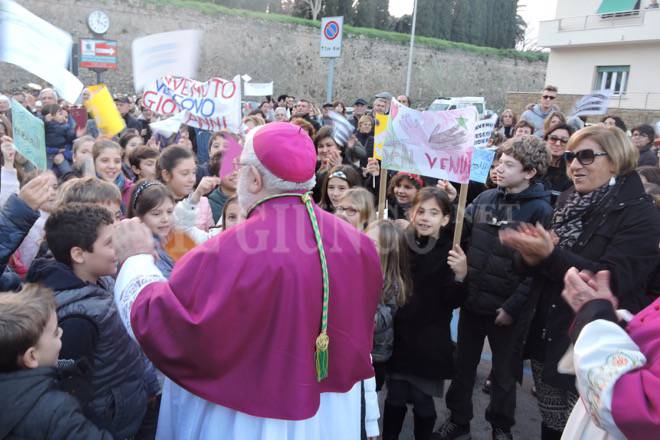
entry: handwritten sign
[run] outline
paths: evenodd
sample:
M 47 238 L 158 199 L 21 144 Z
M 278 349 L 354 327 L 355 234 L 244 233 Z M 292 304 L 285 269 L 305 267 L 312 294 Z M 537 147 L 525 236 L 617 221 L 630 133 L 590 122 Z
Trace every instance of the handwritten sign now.
M 387 128 L 389 117 L 388 115 L 376 114 L 375 122 L 374 135 L 374 158 L 382 160 L 382 152 L 385 141 L 386 140 Z
M 470 180 L 475 182 L 486 183 L 490 170 L 491 165 L 495 154 L 495 150 L 480 148 L 474 148 L 472 156 L 472 160 L 470 174 Z
M 183 123 L 189 126 L 211 131 L 218 131 L 224 127 L 236 132 L 240 131 L 241 117 L 241 86 L 240 77 L 236 76 L 230 81 L 219 78 L 212 78 L 205 83 L 182 77 L 166 76 L 146 87 L 143 96 L 143 105 L 158 114 L 168 116 L 180 112 L 184 113 Z
M 394 98 L 391 103 L 389 123 L 387 127 L 386 141 L 383 148 L 383 168 L 403 171 L 460 183 L 468 183 L 470 176 L 477 113 L 474 107 L 439 112 L 417 111 L 400 104 Z
M 493 132 L 495 125 L 497 121 L 497 115 L 493 114 L 491 117 L 477 122 L 475 128 L 475 139 L 474 148 L 487 147 L 489 140 Z
M 46 171 L 47 167 L 45 136 L 44 125 L 43 121 L 33 115 L 12 98 L 11 103 L 11 107 L 13 127 L 13 136 L 14 145 L 18 152 L 35 165 L 38 169 Z

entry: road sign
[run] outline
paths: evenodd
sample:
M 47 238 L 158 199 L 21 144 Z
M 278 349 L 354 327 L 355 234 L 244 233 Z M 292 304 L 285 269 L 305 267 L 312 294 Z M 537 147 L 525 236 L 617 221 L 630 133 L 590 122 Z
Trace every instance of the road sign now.
M 342 37 L 343 27 L 343 17 L 323 17 L 321 24 L 320 56 L 324 58 L 338 58 L 341 54 Z
M 92 69 L 117 69 L 117 41 L 111 40 L 89 39 L 81 39 L 80 44 L 80 67 Z

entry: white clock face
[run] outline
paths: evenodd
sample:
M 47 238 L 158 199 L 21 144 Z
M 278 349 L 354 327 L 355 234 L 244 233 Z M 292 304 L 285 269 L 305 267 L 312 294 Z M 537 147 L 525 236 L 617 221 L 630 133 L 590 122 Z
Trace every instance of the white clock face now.
M 110 21 L 108 15 L 101 11 L 97 10 L 90 13 L 88 17 L 88 25 L 90 29 L 93 32 L 97 34 L 104 34 L 109 29 Z

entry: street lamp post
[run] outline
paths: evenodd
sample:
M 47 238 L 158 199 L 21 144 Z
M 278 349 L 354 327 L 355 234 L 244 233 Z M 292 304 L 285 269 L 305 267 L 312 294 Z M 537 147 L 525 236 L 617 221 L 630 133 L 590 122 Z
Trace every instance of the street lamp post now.
M 410 92 L 410 88 L 412 67 L 413 56 L 414 44 L 417 10 L 417 0 L 414 0 L 413 13 L 410 44 L 408 65 L 405 92 L 406 96 L 409 96 Z

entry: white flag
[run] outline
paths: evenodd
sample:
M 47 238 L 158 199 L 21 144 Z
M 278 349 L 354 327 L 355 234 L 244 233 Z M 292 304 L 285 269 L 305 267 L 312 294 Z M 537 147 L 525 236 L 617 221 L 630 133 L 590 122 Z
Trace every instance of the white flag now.
M 154 134 L 160 134 L 166 137 L 168 137 L 177 132 L 178 132 L 185 119 L 185 112 L 180 112 L 166 119 L 161 120 L 156 122 L 150 123 L 150 128 Z
M 610 96 L 612 96 L 612 90 L 601 90 L 584 96 L 577 101 L 575 105 L 571 117 L 586 116 L 590 116 L 603 115 L 607 114 Z
M 0 60 L 20 67 L 52 84 L 62 98 L 71 103 L 75 103 L 83 91 L 83 85 L 78 78 L 67 70 L 70 61 L 72 46 L 72 38 L 69 34 L 47 22 L 11 0 L 0 0 Z
M 342 146 L 346 146 L 348 140 L 353 133 L 354 127 L 345 117 L 338 113 L 333 111 L 329 111 L 329 116 L 333 122 L 333 127 L 332 136 L 336 143 Z
M 182 30 L 177 31 L 155 34 L 135 39 L 132 44 L 132 55 L 134 86 L 137 92 L 143 91 L 144 87 L 162 77 L 169 76 L 178 76 L 196 79 L 200 52 L 200 44 L 202 32 L 197 30 Z

